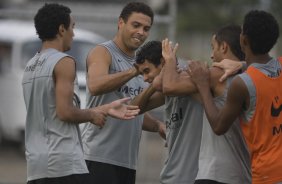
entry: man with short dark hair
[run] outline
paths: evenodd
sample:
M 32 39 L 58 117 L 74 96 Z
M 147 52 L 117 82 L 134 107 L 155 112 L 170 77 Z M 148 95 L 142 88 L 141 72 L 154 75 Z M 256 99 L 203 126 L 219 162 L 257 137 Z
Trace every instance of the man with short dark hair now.
M 167 134 L 166 138 L 169 152 L 167 159 L 161 173 L 161 183 L 167 184 L 174 183 L 190 183 L 194 184 L 195 179 L 197 184 L 217 184 L 226 183 L 235 184 L 242 183 L 246 184 L 251 183 L 249 160 L 247 148 L 241 132 L 240 126 L 238 120 L 228 132 L 220 137 L 214 134 L 205 118 L 202 124 L 202 118 L 203 116 L 202 107 L 198 101 L 197 94 L 197 89 L 186 72 L 178 73 L 177 68 L 182 68 L 184 64 L 180 61 L 176 62 L 174 53 L 168 41 L 164 39 L 163 44 L 158 41 L 151 41 L 147 43 L 138 51 L 136 62 L 145 81 L 153 84 L 139 95 L 132 102 L 140 107 L 140 114 L 165 103 Z M 239 41 L 240 27 L 235 25 L 229 25 L 221 28 L 213 35 L 211 43 L 212 47 L 212 52 L 211 57 L 214 62 L 218 62 L 224 59 L 242 60 L 245 57 L 241 50 Z M 226 99 L 226 92 L 234 76 L 229 77 L 225 83 L 219 82 L 219 78 L 223 75 L 223 71 L 217 68 L 210 68 L 211 76 L 211 84 L 210 89 L 213 93 L 214 100 L 219 107 Z
M 282 169 L 282 138 L 281 129 L 282 115 L 281 111 L 282 97 L 282 77 L 281 72 L 282 66 L 282 62 L 270 56 L 269 52 L 276 42 L 279 36 L 279 26 L 276 20 L 271 14 L 264 11 L 252 10 L 246 14 L 244 20 L 240 37 L 240 43 L 242 50 L 245 54 L 245 59 L 248 66 L 246 72 L 235 77 L 231 84 L 227 94 L 227 100 L 222 109 L 217 108 L 214 103 L 209 88 L 209 73 L 206 68 L 195 63 L 191 63 L 190 68 L 190 74 L 197 86 L 203 99 L 205 109 L 207 117 L 214 132 L 219 135 L 223 134 L 231 127 L 233 122 L 236 118 L 240 117 L 241 121 L 241 127 L 250 152 L 252 173 L 252 184 L 258 184 L 267 183 L 276 184 L 282 182 L 281 167 Z
M 100 127 L 104 126 L 107 116 L 109 115 L 116 118 L 131 119 L 135 117 L 139 111 L 137 106 L 130 106 L 122 104 L 130 99 L 121 99 L 101 106 L 88 109 L 80 109 L 79 104 L 78 87 L 75 70 L 75 61 L 73 57 L 63 52 L 70 50 L 74 35 L 73 31 L 75 23 L 69 8 L 59 4 L 46 4 L 40 8 L 34 18 L 34 22 L 37 33 L 42 42 L 41 50 L 30 59 L 25 68 L 22 83 L 24 98 L 27 111 L 26 122 L 25 140 L 27 167 L 27 176 L 28 184 L 80 184 L 93 183 L 88 181 L 88 170 L 83 155 L 80 133 L 78 125 L 85 122 L 90 122 Z
M 118 19 L 117 32 L 113 39 L 98 45 L 90 51 L 87 60 L 87 101 L 86 106 L 91 107 L 104 104 L 110 101 L 126 97 L 135 98 L 146 86 L 136 67 L 134 67 L 135 57 L 135 51 L 142 45 L 149 35 L 149 32 L 153 23 L 154 16 L 153 12 L 149 6 L 140 2 L 129 2 L 123 9 Z M 132 120 L 126 121 L 121 121 L 114 118 L 108 118 L 105 125 L 102 129 L 92 124 L 88 124 L 84 127 L 82 135 L 86 161 L 90 172 L 94 175 L 93 183 L 118 184 L 131 184 L 135 182 L 139 145 L 142 129 L 161 133 L 163 129 L 160 122 L 147 114 L 145 114 L 143 122 L 143 114 Z

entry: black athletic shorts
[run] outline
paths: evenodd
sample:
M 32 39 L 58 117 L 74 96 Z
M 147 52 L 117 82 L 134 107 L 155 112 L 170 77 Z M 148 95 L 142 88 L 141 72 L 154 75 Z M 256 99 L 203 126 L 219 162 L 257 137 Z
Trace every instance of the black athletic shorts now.
M 135 184 L 136 172 L 136 170 L 126 168 L 110 164 L 93 161 L 86 160 L 86 163 L 92 179 L 92 183 L 97 184 Z
M 224 183 L 223 183 L 212 180 L 200 179 L 201 180 L 197 180 L 196 179 L 195 184 L 226 184 Z
M 51 178 L 44 178 L 28 181 L 27 184 L 92 184 L 91 180 L 91 175 L 89 174 L 73 174 L 75 175 L 70 175 L 61 177 Z

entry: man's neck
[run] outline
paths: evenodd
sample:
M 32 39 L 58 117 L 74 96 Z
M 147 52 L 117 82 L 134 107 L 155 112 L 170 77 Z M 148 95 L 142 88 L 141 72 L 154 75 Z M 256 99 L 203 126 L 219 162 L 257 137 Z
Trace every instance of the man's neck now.
M 253 63 L 266 64 L 271 58 L 268 53 L 267 54 L 259 55 L 250 54 L 246 54 L 246 59 L 245 57 L 248 66 L 252 64 Z
M 52 40 L 54 41 L 45 41 L 42 43 L 42 47 L 41 51 L 51 48 L 55 49 L 59 51 L 63 52 L 63 50 L 60 43 L 58 41 Z
M 232 53 L 227 53 L 224 57 L 223 55 L 223 59 L 229 59 L 235 61 L 240 61 L 240 59 Z
M 130 57 L 134 57 L 135 55 L 135 50 L 132 50 L 126 47 L 126 46 L 121 40 L 116 37 L 113 39 L 113 41 L 120 50 L 125 54 Z

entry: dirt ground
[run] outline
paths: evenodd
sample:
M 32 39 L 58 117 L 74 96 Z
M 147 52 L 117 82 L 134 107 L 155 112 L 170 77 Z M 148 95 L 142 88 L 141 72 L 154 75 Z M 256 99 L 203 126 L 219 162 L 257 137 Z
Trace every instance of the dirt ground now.
M 140 146 L 139 159 L 137 174 L 136 184 L 159 184 L 159 174 L 161 170 L 162 165 L 164 161 L 164 153 L 165 149 L 164 146 L 164 142 L 156 133 L 151 133 L 143 132 L 142 138 Z M 24 155 L 20 151 L 19 147 L 16 143 L 6 142 L 0 146 L 0 184 L 22 184 L 26 183 L 26 163 Z

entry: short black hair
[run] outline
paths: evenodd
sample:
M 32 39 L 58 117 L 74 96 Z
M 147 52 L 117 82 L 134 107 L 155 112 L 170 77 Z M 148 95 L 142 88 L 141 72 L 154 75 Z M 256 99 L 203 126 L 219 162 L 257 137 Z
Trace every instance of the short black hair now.
M 245 58 L 245 56 L 241 49 L 240 43 L 240 39 L 241 27 L 237 25 L 230 24 L 222 27 L 215 33 L 215 39 L 220 45 L 222 42 L 226 42 L 229 46 L 232 53 L 240 60 L 244 60 Z
M 136 59 L 136 63 L 139 64 L 143 64 L 145 61 L 146 60 L 151 63 L 155 65 L 156 67 L 160 65 L 161 64 L 162 52 L 162 42 L 158 41 L 149 41 L 140 48 L 137 52 Z
M 70 15 L 71 11 L 70 8 L 66 7 L 66 6 L 54 3 L 50 3 L 50 4 L 46 3 L 43 7 L 40 8 L 34 18 L 34 23 L 36 30 L 37 33 L 39 37 L 42 41 L 51 40 L 53 40 L 56 36 L 59 30 L 59 26 L 63 24 L 67 30 L 70 24 Z
M 147 4 L 140 2 L 129 2 L 123 9 L 119 17 L 123 19 L 126 23 L 129 17 L 133 12 L 140 13 L 141 13 L 150 17 L 151 19 L 151 26 L 153 23 L 154 19 L 154 15 L 153 11 Z
M 242 34 L 247 36 L 248 39 L 250 43 L 250 47 L 253 53 L 256 54 L 265 54 L 269 52 L 272 48 L 276 42 L 279 36 L 279 26 L 276 19 L 269 13 L 261 10 L 252 10 L 245 15 L 244 20 L 242 31 Z

